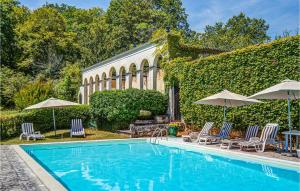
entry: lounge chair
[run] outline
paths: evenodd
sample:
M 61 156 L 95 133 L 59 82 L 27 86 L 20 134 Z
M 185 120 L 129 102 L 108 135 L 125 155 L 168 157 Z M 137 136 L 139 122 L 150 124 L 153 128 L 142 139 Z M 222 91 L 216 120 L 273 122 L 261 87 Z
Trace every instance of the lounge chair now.
M 246 133 L 245 138 L 239 138 L 228 140 L 222 140 L 221 143 L 220 148 L 229 149 L 233 147 L 240 147 L 239 143 L 246 141 L 249 141 L 251 137 L 256 137 L 259 129 L 259 126 L 257 125 L 253 125 L 255 126 L 249 126 L 247 129 Z
M 82 124 L 82 120 L 80 119 L 72 119 L 71 124 L 70 137 L 77 136 L 81 136 L 85 137 L 85 132 Z
M 233 124 L 232 123 L 224 122 L 219 134 L 215 136 L 203 135 L 205 136 L 199 136 L 198 141 L 199 144 L 204 144 L 211 143 L 209 144 L 215 143 L 219 143 L 221 139 L 225 139 L 228 138 Z
M 210 130 L 213 126 L 214 122 L 206 122 L 205 124 L 199 133 L 197 132 L 192 132 L 188 135 L 183 135 L 182 137 L 184 142 L 193 142 L 193 140 L 196 140 L 197 143 L 199 137 L 202 136 L 209 135 L 209 132 Z
M 22 132 L 20 136 L 20 141 L 23 137 L 27 137 L 26 138 L 28 142 L 31 138 L 32 139 L 35 141 L 37 139 L 43 139 L 46 137 L 39 132 L 41 131 L 34 131 L 33 124 L 34 123 L 24 123 L 20 126 L 22 127 Z
M 262 131 L 260 138 L 256 137 L 252 137 L 249 141 L 241 142 L 240 145 L 240 149 L 243 150 L 250 150 L 248 149 L 253 148 L 258 152 L 264 152 L 266 145 L 270 145 L 268 144 L 275 146 L 276 144 L 275 138 L 276 138 L 279 127 L 279 125 L 275 123 L 268 123 L 264 128 Z

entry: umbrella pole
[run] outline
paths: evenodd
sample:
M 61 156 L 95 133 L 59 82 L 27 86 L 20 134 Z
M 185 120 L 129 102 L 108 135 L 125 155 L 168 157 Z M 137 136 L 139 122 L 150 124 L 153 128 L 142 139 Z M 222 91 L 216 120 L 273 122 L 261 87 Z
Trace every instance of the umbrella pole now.
M 53 113 L 52 111 L 53 117 L 53 122 L 55 134 L 56 137 L 56 129 L 55 116 L 54 107 L 53 109 Z
M 224 119 L 223 119 L 225 123 L 226 121 L 226 100 L 224 100 L 225 104 L 224 105 Z
M 292 152 L 292 137 L 291 133 L 292 129 L 291 125 L 291 121 L 290 106 L 290 93 L 288 90 L 288 120 L 289 132 L 290 146 L 290 152 Z

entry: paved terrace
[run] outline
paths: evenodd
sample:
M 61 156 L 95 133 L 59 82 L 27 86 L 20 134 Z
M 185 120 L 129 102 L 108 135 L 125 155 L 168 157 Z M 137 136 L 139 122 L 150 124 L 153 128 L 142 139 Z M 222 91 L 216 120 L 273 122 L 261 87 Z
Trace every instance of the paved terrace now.
M 251 151 L 240 151 L 240 149 L 238 148 L 233 148 L 229 150 L 232 152 L 241 153 L 245 153 L 253 155 L 267 157 L 271 158 L 284 160 L 296 162 L 300 162 L 300 158 L 294 157 L 290 157 L 284 156 L 279 153 L 275 152 L 274 150 L 266 149 L 265 152 L 255 152 L 255 150 Z M 179 144 L 181 143 L 190 144 L 204 148 L 206 147 L 208 148 L 212 148 L 218 150 L 226 151 L 228 149 L 222 149 L 220 148 L 220 144 L 198 145 L 200 144 L 195 143 L 185 142 L 184 143 L 182 138 L 169 138 L 167 139 L 173 142 L 178 142 Z M 165 138 L 162 139 L 165 140 Z
M 18 155 L 12 147 L 8 145 L 0 145 L 0 190 L 3 191 L 46 191 L 48 190 L 40 181 L 31 170 Z

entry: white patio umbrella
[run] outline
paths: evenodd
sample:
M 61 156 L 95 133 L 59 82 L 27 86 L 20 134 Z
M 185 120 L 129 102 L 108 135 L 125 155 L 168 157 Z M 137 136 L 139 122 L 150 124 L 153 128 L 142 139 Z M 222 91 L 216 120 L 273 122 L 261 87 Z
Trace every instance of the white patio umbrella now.
M 290 105 L 291 98 L 292 100 L 296 100 L 300 98 L 300 82 L 293 80 L 285 79 L 287 80 L 284 80 L 280 83 L 264 90 L 257 93 L 249 97 L 249 98 L 262 99 L 277 99 L 275 100 L 287 99 L 288 101 L 288 123 L 290 134 L 292 130 L 291 122 Z M 290 136 L 290 152 L 292 152 L 292 146 L 291 133 Z
M 226 108 L 229 107 L 236 107 L 241 106 L 258 103 L 261 103 L 261 101 L 253 99 L 250 99 L 245 96 L 231 92 L 227 90 L 223 90 L 222 92 L 218 93 L 200 100 L 195 102 L 195 104 L 203 104 L 210 105 L 223 106 L 224 108 L 224 122 L 226 122 Z
M 53 122 L 55 133 L 56 136 L 56 128 L 55 117 L 55 113 L 54 109 L 57 108 L 59 108 L 69 106 L 79 105 L 78 103 L 62 100 L 54 98 L 50 98 L 46 100 L 34 105 L 30 106 L 24 109 L 26 110 L 37 109 L 48 108 L 52 108 Z

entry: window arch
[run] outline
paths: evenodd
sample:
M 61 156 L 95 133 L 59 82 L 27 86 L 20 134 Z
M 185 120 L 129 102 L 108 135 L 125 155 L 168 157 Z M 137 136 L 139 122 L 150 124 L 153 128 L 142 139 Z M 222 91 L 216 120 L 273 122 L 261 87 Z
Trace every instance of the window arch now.
M 84 99 L 83 103 L 86 104 L 87 104 L 88 100 L 88 81 L 85 77 L 84 84 Z
M 101 82 L 102 88 L 101 86 L 102 91 L 107 89 L 107 78 L 106 73 L 102 73 Z
M 120 69 L 119 74 L 119 87 L 120 85 L 119 89 L 124 90 L 125 89 L 126 79 L 126 71 L 124 66 L 123 65 Z
M 137 84 L 137 68 L 135 64 L 133 63 L 132 63 L 129 68 L 130 77 L 129 80 L 129 88 L 139 88 L 139 84 Z
M 140 84 L 141 89 L 149 89 L 149 73 L 150 67 L 149 69 L 149 64 L 148 60 L 145 59 L 141 64 L 141 86 Z
M 116 70 L 113 66 L 110 70 L 109 75 L 110 85 L 109 89 L 113 89 L 112 90 L 116 89 Z
M 158 56 L 155 60 L 154 66 L 155 70 L 154 75 L 153 88 L 161 92 L 164 92 L 165 91 L 164 82 L 163 77 L 164 79 L 164 73 L 161 67 L 162 60 L 162 56 Z
M 100 78 L 99 80 L 99 75 L 96 75 L 95 80 L 95 91 L 99 91 L 100 89 L 99 88 Z
M 93 88 L 94 84 L 93 77 L 90 77 L 89 86 L 89 96 L 91 96 L 92 95 L 94 91 L 94 86 Z

